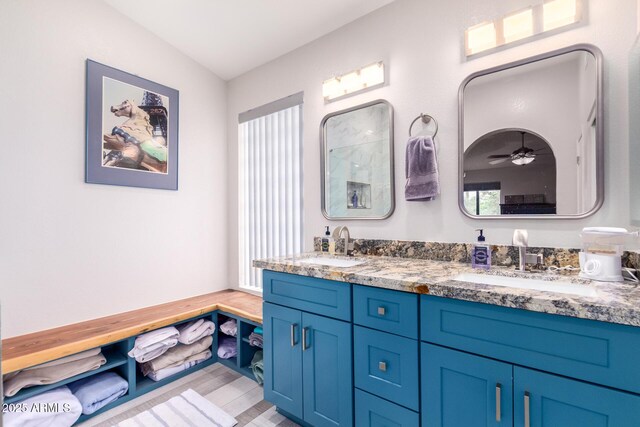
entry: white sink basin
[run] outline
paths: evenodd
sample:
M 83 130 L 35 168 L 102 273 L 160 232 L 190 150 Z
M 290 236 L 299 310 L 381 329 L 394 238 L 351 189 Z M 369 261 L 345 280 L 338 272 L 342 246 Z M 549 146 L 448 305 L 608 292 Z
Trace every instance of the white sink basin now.
M 364 263 L 366 261 L 351 260 L 336 258 L 312 257 L 314 258 L 307 258 L 299 260 L 300 263 L 307 264 L 312 264 L 343 268 L 356 266 Z
M 564 281 L 547 281 L 536 279 L 509 277 L 469 273 L 464 273 L 454 277 L 454 280 L 474 283 L 478 283 L 490 285 L 551 292 L 576 295 L 589 297 L 593 297 L 597 296 L 595 289 L 587 285 L 576 284 Z

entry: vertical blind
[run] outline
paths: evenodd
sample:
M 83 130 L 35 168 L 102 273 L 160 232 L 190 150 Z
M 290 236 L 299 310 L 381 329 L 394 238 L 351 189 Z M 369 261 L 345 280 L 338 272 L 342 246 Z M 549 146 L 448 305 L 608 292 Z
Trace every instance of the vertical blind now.
M 301 119 L 302 105 L 298 104 L 278 111 L 239 123 L 240 201 L 240 243 L 240 287 L 253 290 L 262 290 L 262 278 L 257 269 L 252 266 L 252 260 L 288 255 L 301 252 L 303 243 L 303 223 Z

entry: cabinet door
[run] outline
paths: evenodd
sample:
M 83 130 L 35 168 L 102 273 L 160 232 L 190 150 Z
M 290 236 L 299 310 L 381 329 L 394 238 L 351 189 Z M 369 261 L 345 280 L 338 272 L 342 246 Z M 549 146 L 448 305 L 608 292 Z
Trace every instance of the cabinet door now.
M 423 427 L 509 427 L 513 426 L 512 393 L 513 369 L 512 365 L 473 355 L 423 343 L 421 349 L 422 423 Z
M 294 416 L 303 418 L 303 394 L 301 337 L 302 315 L 300 311 L 271 304 L 263 303 L 264 360 L 264 399 Z
M 302 338 L 304 401 L 304 420 L 315 427 L 336 426 L 353 426 L 352 363 L 352 324 L 303 312 L 302 317 L 303 323 Z
M 514 399 L 515 413 L 514 422 L 516 426 L 545 427 L 636 427 L 640 425 L 640 400 L 639 396 L 573 380 L 520 367 L 514 367 Z

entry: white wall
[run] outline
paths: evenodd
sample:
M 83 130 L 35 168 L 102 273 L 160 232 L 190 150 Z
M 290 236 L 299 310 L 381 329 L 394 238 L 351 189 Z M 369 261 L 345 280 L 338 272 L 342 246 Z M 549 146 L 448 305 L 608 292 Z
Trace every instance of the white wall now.
M 0 6 L 0 120 L 2 154 L 0 160 L 0 286 L 3 338 L 209 292 L 227 287 L 226 212 L 224 208 L 227 186 L 225 118 L 225 82 L 103 3 L 95 0 L 3 0 Z M 180 90 L 179 192 L 84 184 L 85 126 L 85 58 L 92 59 Z
M 472 0 L 432 1 L 416 0 L 397 0 L 392 3 L 322 38 L 233 80 L 228 84 L 228 100 L 229 226 L 230 237 L 237 235 L 237 173 L 233 170 L 237 162 L 237 113 L 303 90 L 305 94 L 304 119 L 304 193 L 306 249 L 312 249 L 312 237 L 321 233 L 325 224 L 338 225 L 323 218 L 320 208 L 320 186 L 318 126 L 323 116 L 331 112 L 378 98 L 388 99 L 395 108 L 395 172 L 398 205 L 393 216 L 385 221 L 348 221 L 354 237 L 463 242 L 473 242 L 475 228 L 485 228 L 488 241 L 505 244 L 511 242 L 513 228 L 529 228 L 530 245 L 576 247 L 581 243 L 577 232 L 586 225 L 629 225 L 627 81 L 628 54 L 636 34 L 636 0 L 617 0 L 614 8 L 607 0 L 590 0 L 588 24 L 568 31 L 468 61 L 462 57 L 464 28 L 528 5 L 526 1 Z M 595 44 L 603 51 L 605 60 L 606 197 L 604 207 L 594 216 L 585 220 L 473 220 L 465 217 L 457 207 L 457 140 L 457 91 L 462 80 L 473 72 L 573 44 L 586 42 Z M 422 112 L 433 114 L 441 124 L 438 139 L 442 194 L 436 201 L 424 203 L 405 202 L 403 196 L 404 172 L 404 149 L 409 123 Z M 389 70 L 389 84 L 382 88 L 325 105 L 321 92 L 321 81 L 337 73 L 341 73 L 383 59 Z M 230 241 L 230 285 L 237 284 L 237 244 L 232 237 Z

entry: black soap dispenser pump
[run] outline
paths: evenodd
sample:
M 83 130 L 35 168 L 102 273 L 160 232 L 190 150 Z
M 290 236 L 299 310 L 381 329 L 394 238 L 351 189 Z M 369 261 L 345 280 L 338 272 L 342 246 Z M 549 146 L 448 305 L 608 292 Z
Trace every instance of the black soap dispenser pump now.
M 473 268 L 484 269 L 488 270 L 491 266 L 491 247 L 485 243 L 486 239 L 483 233 L 483 229 L 478 229 L 475 231 L 479 231 L 479 236 L 477 237 L 477 241 L 476 245 L 474 245 L 471 256 L 472 266 Z

